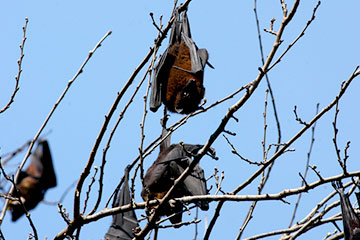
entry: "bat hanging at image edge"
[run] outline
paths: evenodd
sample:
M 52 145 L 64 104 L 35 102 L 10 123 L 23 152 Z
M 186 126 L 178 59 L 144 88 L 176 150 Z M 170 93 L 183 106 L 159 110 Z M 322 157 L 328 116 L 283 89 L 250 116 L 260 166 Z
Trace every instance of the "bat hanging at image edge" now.
M 119 213 L 113 216 L 113 221 L 105 236 L 105 240 L 130 240 L 134 238 L 134 232 L 139 226 L 137 220 L 136 215 L 133 209 L 126 212 Z M 125 179 L 124 184 L 120 191 L 119 195 L 117 199 L 113 205 L 113 207 L 123 206 L 130 203 L 131 199 L 128 182 L 129 180 L 129 173 L 130 165 L 125 170 Z
M 39 202 L 43 200 L 45 193 L 47 189 L 55 187 L 57 184 L 55 172 L 53 167 L 53 163 L 51 154 L 49 146 L 47 140 L 39 141 L 38 145 L 35 151 L 31 156 L 31 160 L 29 165 L 25 171 L 21 171 L 18 179 L 16 185 L 22 201 L 27 211 L 33 209 L 37 206 Z M 11 211 L 12 215 L 12 221 L 15 221 L 21 217 L 25 213 L 23 207 L 19 201 L 10 201 L 9 207 Z M 12 195 L 16 196 L 13 191 Z
M 204 69 L 206 64 L 213 68 L 208 61 L 208 53 L 206 49 L 199 49 L 191 37 L 190 28 L 186 11 L 182 12 L 182 19 L 180 19 L 180 14 L 177 9 L 175 12 L 175 19 L 173 23 L 168 47 L 162 55 L 154 69 L 154 74 L 151 87 L 150 108 L 155 113 L 161 104 L 162 101 L 169 111 L 184 114 L 189 114 L 199 109 L 199 105 L 204 96 L 205 90 L 203 83 Z
M 332 185 L 338 193 L 340 197 L 340 201 L 342 214 L 344 233 L 344 239 L 347 240 L 360 240 L 360 218 L 355 212 L 350 202 L 349 197 L 348 195 L 344 193 L 344 189 L 340 180 L 332 183 Z

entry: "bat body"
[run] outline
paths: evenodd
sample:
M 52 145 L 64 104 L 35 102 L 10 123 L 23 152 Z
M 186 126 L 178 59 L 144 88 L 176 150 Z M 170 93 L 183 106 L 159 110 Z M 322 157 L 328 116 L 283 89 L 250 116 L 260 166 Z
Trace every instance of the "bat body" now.
M 26 170 L 21 172 L 17 181 L 16 186 L 20 195 L 20 197 L 27 211 L 28 211 L 36 207 L 39 202 L 44 198 L 45 193 L 48 189 L 56 186 L 56 179 L 55 172 L 53 166 L 51 154 L 47 140 L 45 140 L 38 143 L 35 153 L 31 155 L 31 160 L 30 164 Z M 10 207 L 12 214 L 12 221 L 15 221 L 19 218 L 25 213 L 19 201 L 13 201 L 10 203 Z
M 183 114 L 187 114 L 199 109 L 199 103 L 204 96 L 205 90 L 203 83 L 204 68 L 206 64 L 212 67 L 208 62 L 208 53 L 206 49 L 199 49 L 191 38 L 190 28 L 186 12 L 184 12 L 181 20 L 178 11 L 175 11 L 175 19 L 173 23 L 168 47 L 161 56 L 159 61 L 154 70 L 154 77 L 152 83 L 152 87 L 150 101 L 150 109 L 156 113 L 162 101 L 169 111 Z
M 141 194 L 144 201 L 163 198 L 174 182 L 184 171 L 190 164 L 192 155 L 197 153 L 203 146 L 202 145 L 178 144 L 173 144 L 169 146 L 160 145 L 160 152 L 158 157 L 152 165 L 147 171 L 144 180 L 144 186 Z M 179 198 L 184 196 L 207 195 L 208 193 L 203 169 L 197 164 L 190 174 L 186 177 L 184 181 L 173 193 L 171 197 L 174 198 Z M 175 205 L 167 206 L 161 214 L 169 216 L 175 213 L 181 212 L 183 208 L 183 204 L 176 201 Z M 180 213 L 170 218 L 170 220 L 173 224 L 181 222 L 182 218 L 182 214 Z M 206 200 L 195 203 L 203 210 L 208 210 L 209 206 Z M 215 154 L 213 148 L 209 151 L 213 154 Z M 164 143 L 169 142 L 165 140 Z
M 139 226 L 137 220 L 134 210 L 124 212 L 117 214 L 113 216 L 113 222 L 105 236 L 105 240 L 130 240 L 134 238 L 134 230 Z M 120 191 L 119 195 L 113 207 L 123 206 L 130 203 L 131 199 L 128 182 L 129 176 L 129 165 L 125 171 L 125 179 L 124 184 Z
M 333 183 L 333 186 L 339 194 L 340 195 L 340 199 L 342 214 L 343 223 L 344 231 L 344 239 L 347 240 L 360 240 L 360 220 L 358 216 L 355 212 L 349 200 L 349 199 L 348 195 L 344 193 L 344 189 L 340 181 L 338 181 L 337 184 Z

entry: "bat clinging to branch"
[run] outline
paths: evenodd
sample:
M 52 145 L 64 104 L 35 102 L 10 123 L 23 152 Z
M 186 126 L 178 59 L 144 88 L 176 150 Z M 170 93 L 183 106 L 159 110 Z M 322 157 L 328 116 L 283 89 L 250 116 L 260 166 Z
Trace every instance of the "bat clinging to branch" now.
M 120 213 L 113 216 L 113 222 L 105 236 L 105 240 L 115 240 L 119 239 L 124 240 L 130 240 L 134 238 L 134 230 L 139 226 L 137 220 L 134 210 L 131 210 L 126 212 Z M 129 165 L 125 170 L 125 179 L 123 187 L 120 191 L 119 196 L 113 207 L 123 206 L 130 203 L 131 199 L 128 182 L 129 176 Z
M 342 215 L 344 231 L 344 239 L 347 240 L 360 240 L 360 220 L 358 216 L 355 212 L 349 200 L 349 199 L 348 195 L 344 193 L 344 189 L 340 180 L 335 183 L 331 183 L 340 196 L 340 201 L 341 205 Z
M 17 189 L 20 194 L 21 201 L 22 201 L 27 211 L 28 211 L 36 207 L 39 202 L 44 198 L 45 193 L 47 189 L 55 187 L 57 185 L 55 173 L 53 166 L 51 154 L 47 140 L 45 140 L 38 143 L 35 153 L 32 154 L 30 164 L 26 170 L 21 172 L 17 181 L 16 186 Z M 12 221 L 15 221 L 19 218 L 25 213 L 23 207 L 19 201 L 12 201 L 10 204 L 10 208 L 12 215 Z
M 155 199 L 162 199 L 174 182 L 184 171 L 190 164 L 192 160 L 191 157 L 197 153 L 202 147 L 202 145 L 180 144 L 175 144 L 169 145 L 170 140 L 165 140 L 160 147 L 160 152 L 158 157 L 152 165 L 147 171 L 144 180 L 145 187 L 143 187 L 141 195 L 145 201 Z M 184 181 L 174 192 L 171 198 L 177 198 L 185 196 L 206 195 L 208 193 L 203 169 L 197 164 L 190 174 L 186 177 Z M 174 205 L 169 204 L 161 214 L 169 216 L 175 213 L 181 212 L 183 208 L 183 204 L 177 201 Z M 182 214 L 180 213 L 170 218 L 170 220 L 173 224 L 181 222 L 182 218 Z M 195 203 L 203 210 L 208 210 L 209 206 L 206 200 Z M 210 154 L 215 155 L 214 149 L 210 149 Z
M 152 83 L 152 87 L 150 101 L 150 109 L 155 112 L 163 102 L 170 111 L 182 114 L 187 114 L 193 112 L 199 108 L 199 103 L 204 96 L 205 90 L 203 83 L 204 68 L 206 64 L 213 68 L 208 62 L 208 53 L 206 49 L 199 49 L 191 38 L 190 28 L 187 16 L 186 11 L 182 13 L 182 19 L 180 19 L 180 13 L 176 10 L 168 47 L 162 55 L 157 65 L 154 70 L 154 77 Z

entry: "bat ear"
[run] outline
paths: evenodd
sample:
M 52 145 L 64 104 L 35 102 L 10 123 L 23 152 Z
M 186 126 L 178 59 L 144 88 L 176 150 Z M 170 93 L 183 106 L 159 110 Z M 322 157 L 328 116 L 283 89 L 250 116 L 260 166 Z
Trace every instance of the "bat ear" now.
M 200 58 L 201 64 L 204 69 L 206 63 L 207 63 L 209 56 L 207 51 L 204 47 L 203 49 L 198 49 L 198 51 L 197 51 Z M 212 66 L 211 64 L 208 66 Z
M 208 62 L 209 55 L 207 50 L 204 48 L 202 49 L 198 49 L 198 51 L 197 51 L 200 58 L 201 64 L 203 67 L 204 69 L 206 64 L 211 68 L 214 69 L 213 65 Z

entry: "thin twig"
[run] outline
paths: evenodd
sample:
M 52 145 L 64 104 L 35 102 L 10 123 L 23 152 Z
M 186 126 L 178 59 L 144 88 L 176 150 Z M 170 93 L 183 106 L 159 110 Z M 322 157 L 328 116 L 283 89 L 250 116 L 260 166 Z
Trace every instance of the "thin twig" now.
M 307 158 L 305 167 L 304 172 L 304 179 L 306 179 L 308 170 L 310 166 L 310 158 L 313 146 L 315 140 L 314 135 L 315 133 L 316 123 L 316 121 L 311 129 L 311 138 L 309 150 L 307 154 Z M 291 226 L 296 215 L 297 209 L 299 205 L 301 197 L 302 194 L 299 194 L 295 205 L 291 219 L 289 224 L 289 228 Z M 318 114 L 319 106 L 319 102 L 316 106 L 316 110 L 315 114 Z M 302 181 L 301 186 L 305 185 L 304 184 L 304 181 Z
M 239 154 L 235 147 L 225 135 L 223 133 L 223 136 L 226 140 L 232 149 L 231 153 L 235 154 L 237 156 L 244 161 L 250 164 L 256 165 L 258 166 L 262 165 L 262 163 L 251 161 L 248 159 Z
M 84 203 L 84 207 L 82 213 L 82 215 L 84 215 L 87 207 L 87 203 L 90 197 L 90 194 L 93 183 L 94 185 L 96 174 L 97 176 L 98 168 L 96 167 L 94 167 L 95 170 L 90 182 L 88 186 L 88 189 L 86 193 L 86 197 Z
M 304 36 L 305 32 L 312 22 L 314 21 L 316 12 L 321 3 L 321 1 L 318 1 L 318 2 L 314 9 L 313 8 L 313 13 L 311 17 L 308 21 L 306 25 L 298 36 L 287 48 L 272 65 L 268 68 L 269 71 L 280 62 L 285 55 L 295 44 L 300 38 Z
M 15 96 L 19 89 L 19 82 L 22 71 L 22 63 L 24 56 L 23 49 L 24 51 L 25 42 L 27 38 L 26 35 L 26 31 L 28 22 L 28 18 L 25 18 L 25 23 L 23 27 L 22 26 L 23 33 L 23 37 L 22 42 L 19 47 L 20 47 L 20 57 L 17 62 L 18 64 L 18 73 L 16 77 L 15 75 L 15 88 L 12 94 L 8 103 L 0 110 L 0 114 L 6 111 L 14 101 Z

